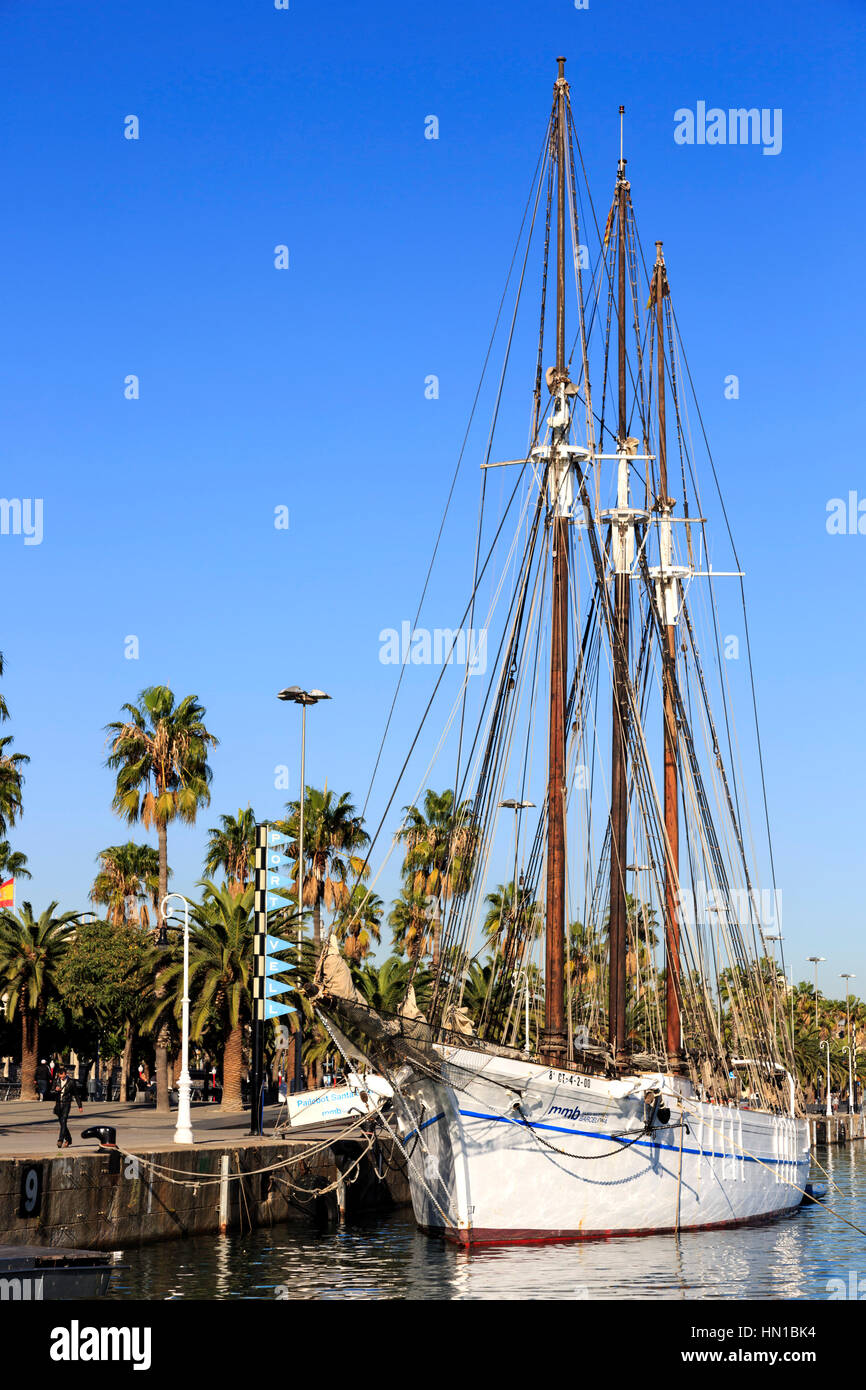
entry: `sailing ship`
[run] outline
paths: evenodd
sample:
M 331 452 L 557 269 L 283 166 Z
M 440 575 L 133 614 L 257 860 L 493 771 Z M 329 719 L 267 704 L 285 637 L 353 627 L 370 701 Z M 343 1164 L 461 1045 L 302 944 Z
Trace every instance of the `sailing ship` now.
M 743 763 L 720 646 L 720 585 L 742 590 L 741 570 L 714 570 L 685 403 L 688 380 L 661 241 L 651 266 L 643 258 L 622 142 L 608 218 L 584 227 L 577 168 L 584 169 L 562 57 L 524 225 L 523 285 L 536 225 L 543 228 L 540 323 L 527 450 L 501 464 L 484 455 L 481 506 L 492 467 L 509 467 L 515 480 L 487 551 L 480 521 L 468 617 L 472 624 L 484 577 L 502 622 L 497 650 L 471 732 L 469 674 L 463 676 L 446 724 L 460 729 L 448 858 L 442 869 L 433 976 L 422 1013 L 412 990 L 396 1018 L 375 1013 L 356 992 L 334 940 L 319 965 L 317 995 L 341 1040 L 346 1019 L 394 1090 L 394 1137 L 405 1155 L 417 1225 L 464 1245 L 572 1240 L 717 1228 L 779 1217 L 799 1208 L 809 1168 L 809 1142 L 785 1019 L 783 979 L 771 952 L 751 826 L 745 807 Z M 511 881 L 502 895 L 492 968 L 478 966 L 478 929 L 502 818 L 514 832 Z M 544 369 L 550 275 L 555 279 L 553 365 Z M 566 336 L 566 269 L 573 270 L 577 311 L 571 343 Z M 714 713 L 711 689 L 717 685 L 723 713 Z M 532 757 L 546 735 L 546 760 Z M 543 976 L 532 958 L 543 947 Z

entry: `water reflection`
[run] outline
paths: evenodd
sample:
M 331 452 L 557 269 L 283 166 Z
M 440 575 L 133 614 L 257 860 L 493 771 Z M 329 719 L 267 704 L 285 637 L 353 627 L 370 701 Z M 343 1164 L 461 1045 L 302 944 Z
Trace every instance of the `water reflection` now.
M 768 1226 L 733 1231 L 624 1239 L 574 1245 L 494 1248 L 468 1253 L 419 1234 L 406 1211 L 373 1218 L 343 1231 L 320 1233 L 288 1226 L 246 1235 L 202 1237 L 122 1253 L 124 1268 L 114 1275 L 110 1297 L 146 1299 L 405 1299 L 409 1300 L 626 1299 L 824 1299 L 829 1278 L 866 1274 L 866 1240 L 813 1205 L 795 1216 Z M 861 1144 L 820 1151 L 817 1158 L 842 1191 L 831 1189 L 826 1205 L 866 1227 L 866 1158 Z

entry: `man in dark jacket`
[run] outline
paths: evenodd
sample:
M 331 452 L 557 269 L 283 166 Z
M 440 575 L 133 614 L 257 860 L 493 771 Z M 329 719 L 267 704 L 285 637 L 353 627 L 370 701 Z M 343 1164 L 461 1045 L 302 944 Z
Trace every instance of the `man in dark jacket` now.
M 77 1083 L 62 1064 L 58 1071 L 56 1097 L 54 1112 L 58 1117 L 60 1125 L 60 1131 L 57 1148 L 71 1146 L 72 1140 L 68 1125 L 68 1117 L 73 1101 L 78 1105 L 79 1114 L 83 1111 Z
M 35 1079 L 36 1087 L 40 1101 L 44 1102 L 50 1088 L 51 1078 L 50 1070 L 45 1059 L 42 1059 L 35 1069 Z

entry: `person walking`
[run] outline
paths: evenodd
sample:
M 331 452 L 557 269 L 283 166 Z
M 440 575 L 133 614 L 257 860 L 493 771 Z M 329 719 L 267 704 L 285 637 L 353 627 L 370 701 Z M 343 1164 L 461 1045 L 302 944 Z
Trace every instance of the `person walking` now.
M 51 1084 L 51 1073 L 48 1065 L 46 1059 L 41 1059 L 35 1070 L 35 1081 L 40 1103 L 45 1101 Z
M 54 1112 L 60 1122 L 60 1132 L 57 1144 L 58 1148 L 71 1146 L 72 1140 L 68 1125 L 68 1116 L 74 1100 L 77 1105 L 80 1114 L 83 1110 L 77 1084 L 65 1067 L 61 1065 L 58 1071 L 56 1097 Z

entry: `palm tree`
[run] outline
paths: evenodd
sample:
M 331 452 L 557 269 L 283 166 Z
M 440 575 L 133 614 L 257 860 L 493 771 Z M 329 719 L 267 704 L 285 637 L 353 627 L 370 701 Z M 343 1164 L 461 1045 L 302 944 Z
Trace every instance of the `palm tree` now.
M 100 867 L 90 893 L 91 900 L 95 903 L 107 905 L 109 920 L 116 925 L 129 922 L 145 927 L 150 925 L 146 898 L 154 905 L 159 891 L 159 852 L 151 846 L 129 841 L 122 845 L 107 847 L 97 855 Z
M 122 845 L 106 847 L 98 856 L 100 866 L 89 895 L 92 902 L 108 906 L 108 920 L 116 925 L 131 923 L 143 928 L 150 927 L 149 901 L 156 919 L 159 884 L 159 852 L 151 846 L 129 841 Z M 127 1082 L 132 1063 L 135 1040 L 135 1022 L 131 1016 L 125 1020 L 124 1042 L 121 1064 L 121 1097 L 125 1099 Z
M 14 741 L 11 736 L 0 737 L 0 835 L 5 835 L 22 811 L 22 790 L 23 778 L 21 768 L 30 761 L 27 755 L 7 751 Z
M 482 932 L 495 949 L 501 945 L 502 958 L 507 968 L 513 966 L 515 939 L 536 938 L 540 935 L 544 924 L 543 910 L 530 892 L 519 883 L 516 888 L 513 881 L 506 884 L 500 884 L 484 899 L 489 908 L 482 924 Z
M 463 1007 L 468 1011 L 477 1029 L 481 1021 L 486 1001 L 490 992 L 494 966 L 492 960 L 484 964 L 476 960 L 472 960 L 466 965 L 460 995 Z
M 215 1025 L 221 1040 L 222 1108 L 233 1113 L 243 1109 L 241 1087 L 244 1023 L 250 1019 L 250 984 L 253 968 L 253 930 L 254 884 L 237 895 L 228 884 L 218 887 L 209 879 L 201 883 L 204 892 L 202 902 L 191 907 L 189 972 L 191 1000 L 190 1036 L 196 1040 Z M 182 976 L 182 962 L 176 958 L 164 971 L 162 981 L 167 986 Z M 152 1024 L 165 1008 L 165 1004 L 153 1014 Z
M 148 828 L 157 827 L 159 851 L 159 920 L 163 920 L 161 906 L 168 889 L 167 824 L 177 819 L 193 824 L 200 806 L 209 804 L 212 773 L 207 761 L 208 750 L 219 742 L 205 727 L 206 710 L 192 694 L 176 704 L 173 692 L 165 686 L 152 686 L 140 692 L 138 705 L 127 704 L 122 707 L 129 718 L 107 725 L 112 747 L 106 765 L 117 773 L 113 809 L 130 824 L 141 822 Z M 157 1108 L 168 1112 L 168 1028 L 163 1024 L 156 1042 Z
M 371 940 L 380 941 L 380 927 L 385 905 L 379 897 L 358 881 L 352 888 L 346 906 L 338 911 L 334 924 L 339 938 L 344 942 L 344 953 L 349 960 L 361 962 L 371 951 Z
M 0 738 L 0 835 L 5 836 L 9 827 L 13 825 L 22 808 L 21 790 L 23 781 L 21 769 L 30 759 L 25 755 L 6 752 L 13 742 L 11 737 Z M 10 716 L 4 697 L 0 693 L 0 722 L 5 722 Z M 4 673 L 4 663 L 2 653 L 0 653 L 0 677 Z
M 448 897 L 461 895 L 468 890 L 478 839 L 470 803 L 465 801 L 455 808 L 453 791 L 448 789 L 441 793 L 428 789 L 424 795 L 423 812 L 416 804 L 404 807 L 404 823 L 397 836 L 407 845 L 403 868 L 415 893 L 423 893 L 436 899 L 436 908 L 433 927 L 433 964 L 438 966 L 442 908 Z
M 54 916 L 58 904 L 54 900 L 36 920 L 30 902 L 24 902 L 19 914 L 7 912 L 0 914 L 0 985 L 5 993 L 6 1018 L 11 1022 L 20 1009 L 22 1036 L 21 1099 L 37 1100 L 35 1080 L 40 1022 L 55 985 L 57 970 L 71 940 L 73 927 L 81 915 L 70 911 Z
M 337 798 L 332 791 L 306 787 L 305 792 L 304 815 L 304 855 L 303 902 L 313 907 L 314 944 L 318 954 L 321 948 L 321 925 L 322 903 L 331 911 L 345 909 L 350 896 L 347 880 L 350 872 L 359 877 L 364 867 L 364 860 L 357 852 L 369 845 L 369 837 L 363 827 L 363 820 L 345 792 Z M 288 819 L 276 827 L 291 837 L 288 854 L 297 861 L 299 853 L 299 801 L 287 803 Z M 297 885 L 298 868 L 296 864 L 294 879 Z
M 245 889 L 254 872 L 256 817 L 250 805 L 244 810 L 238 809 L 237 817 L 226 815 L 220 817 L 221 829 L 214 828 L 208 831 L 209 840 L 204 865 L 206 877 L 213 878 L 221 868 L 225 874 L 233 894 L 240 895 Z
M 432 977 L 427 971 L 418 969 L 414 961 L 407 961 L 391 955 L 380 967 L 368 962 L 361 970 L 353 974 L 359 988 L 372 1008 L 386 1015 L 395 1015 L 406 997 L 410 984 L 414 987 L 418 1004 L 423 1009 Z
M 651 965 L 653 951 L 659 941 L 657 916 L 654 908 L 637 900 L 632 894 L 626 893 L 627 938 L 626 971 L 629 978 L 639 979 L 639 971 L 646 971 Z M 608 909 L 604 919 L 602 930 L 605 936 L 609 936 L 610 926 L 610 913 Z
M 570 969 L 573 988 L 580 988 L 583 984 L 592 985 L 598 976 L 602 962 L 598 942 L 591 929 L 579 921 L 573 921 L 568 928 L 569 945 L 567 971 Z
M 20 852 L 12 851 L 8 841 L 3 839 L 0 843 L 0 880 L 10 877 L 17 879 L 25 878 L 30 879 L 32 876 L 27 868 L 27 856 Z
M 398 954 L 406 954 L 411 961 L 416 961 L 430 950 L 432 945 L 432 921 L 429 899 L 425 893 L 415 893 L 411 886 L 404 883 L 401 897 L 394 901 L 387 920 L 393 931 L 395 949 Z

